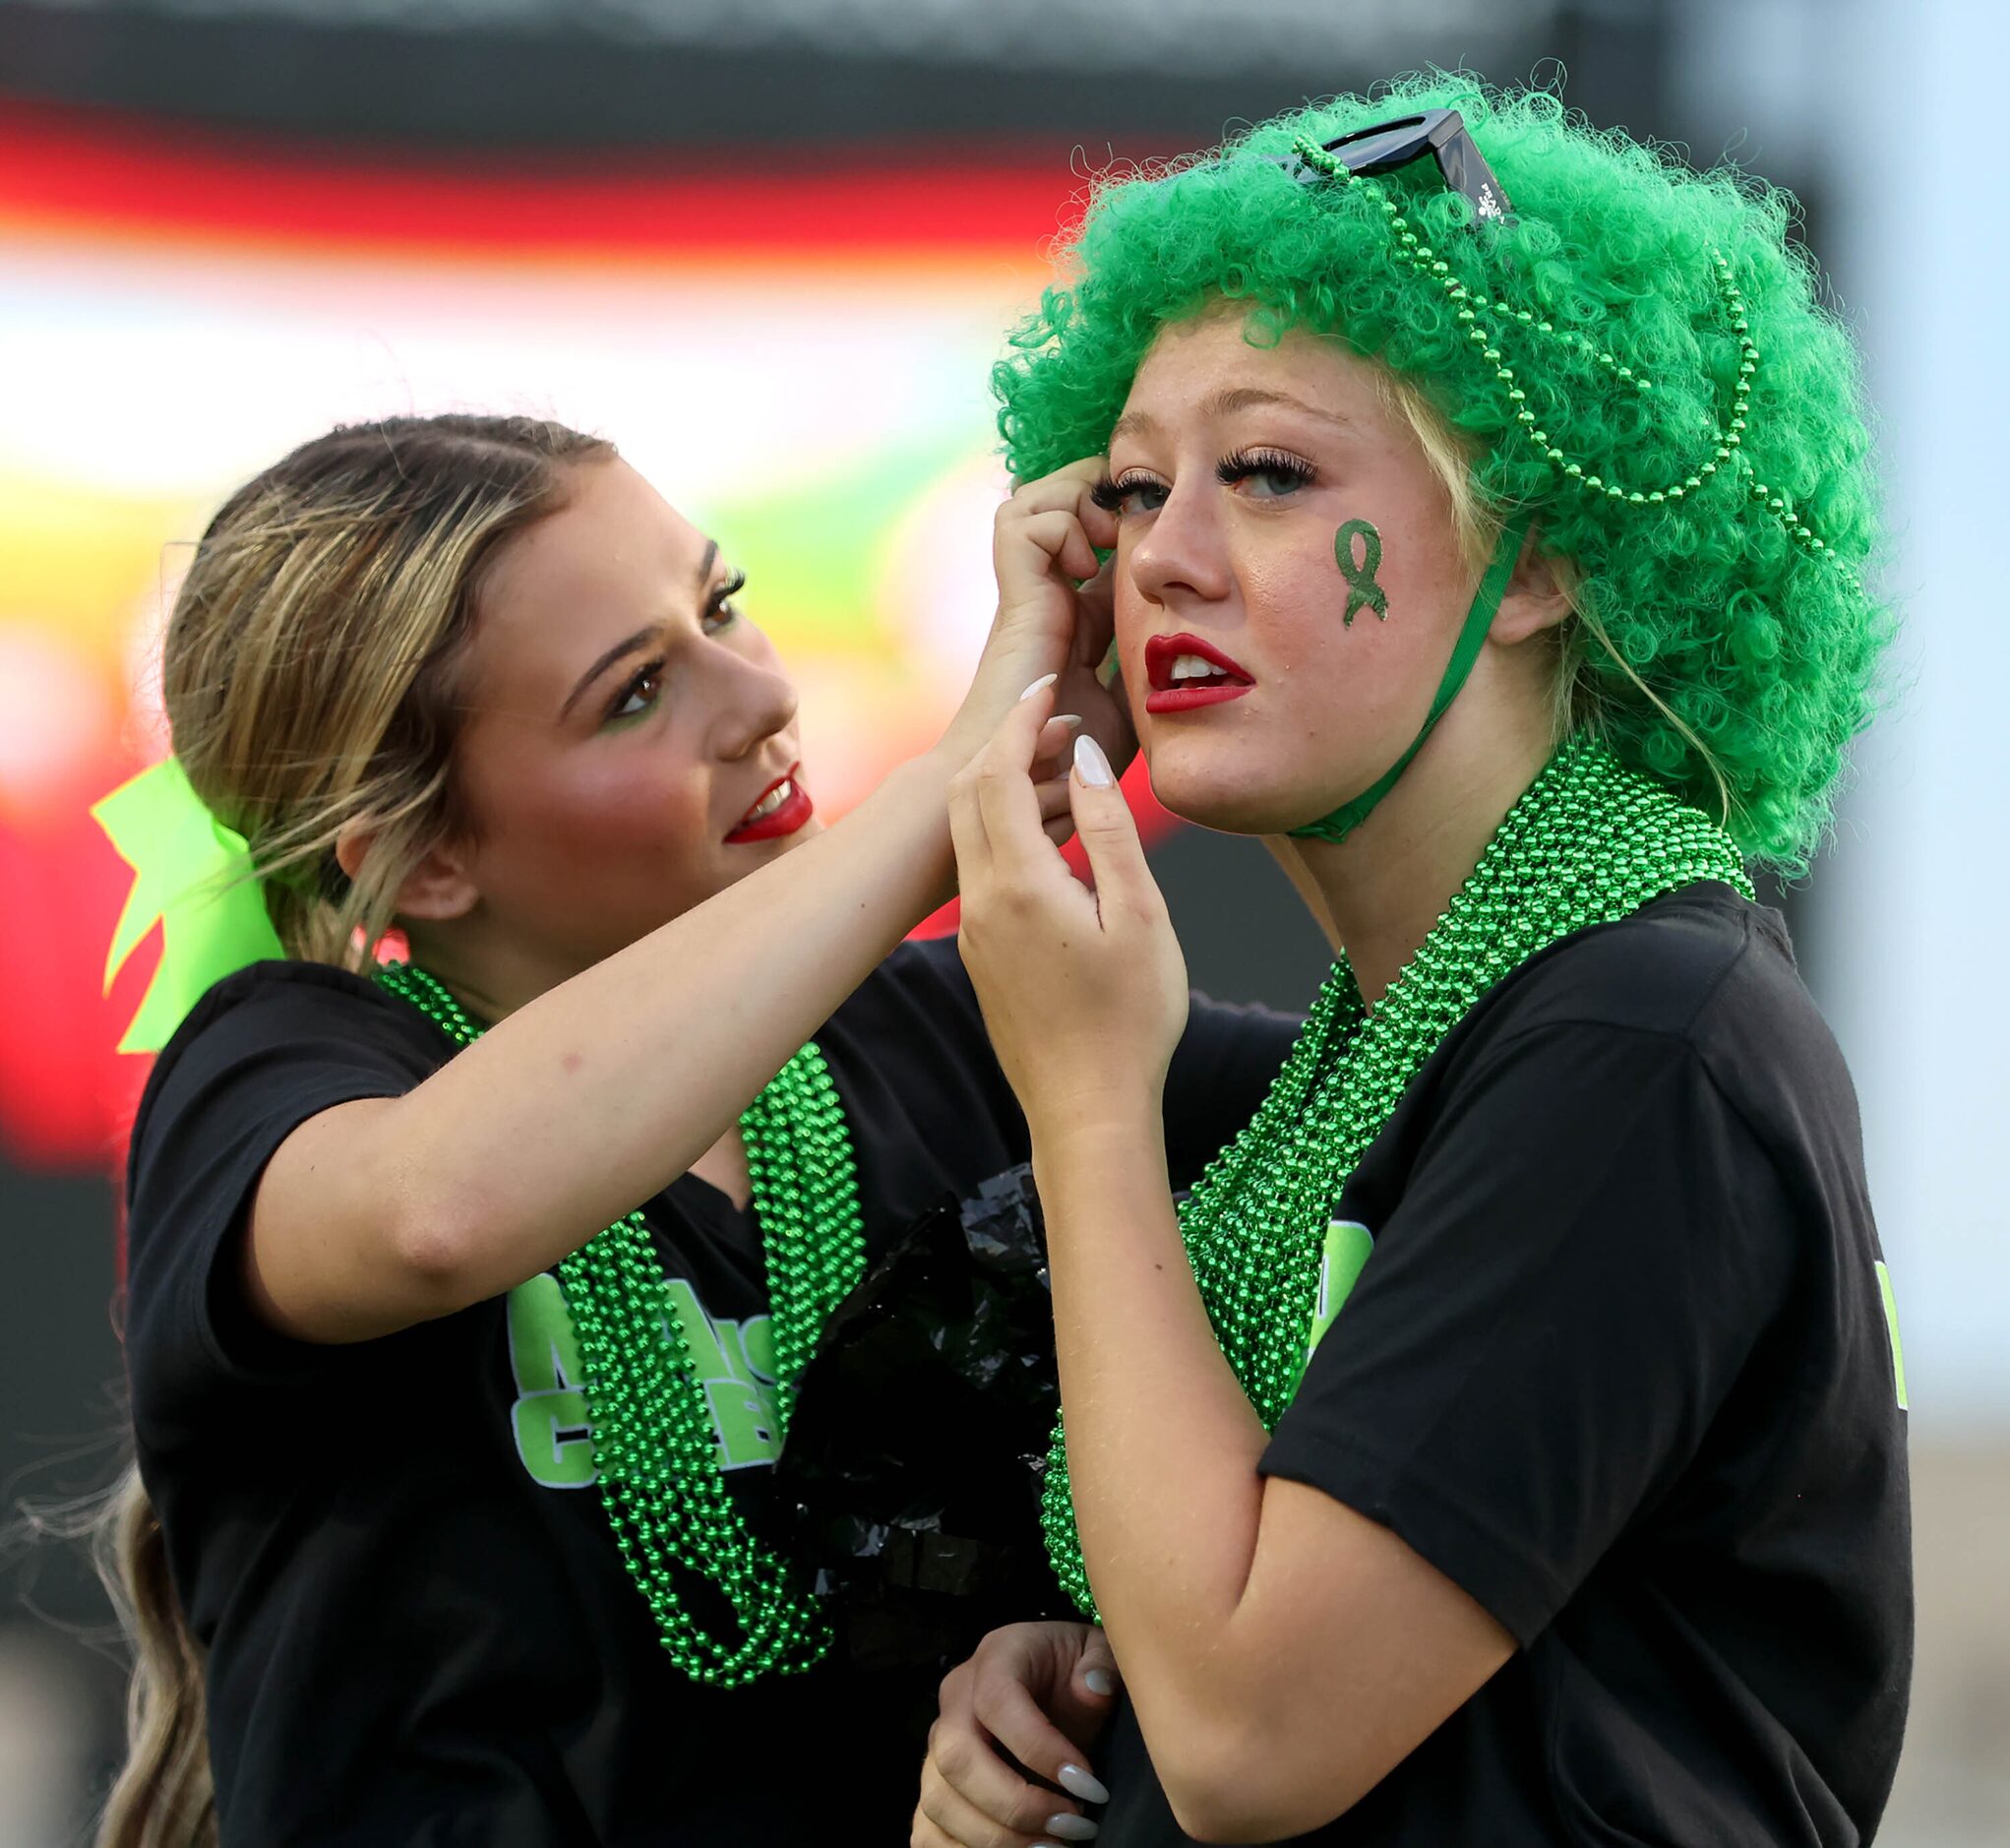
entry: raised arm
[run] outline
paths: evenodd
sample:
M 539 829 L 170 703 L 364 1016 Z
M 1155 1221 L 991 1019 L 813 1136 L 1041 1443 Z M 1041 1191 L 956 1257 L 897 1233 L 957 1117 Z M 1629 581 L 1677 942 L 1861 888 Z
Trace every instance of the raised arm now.
M 1098 572 L 1088 530 L 1106 520 L 1086 496 L 1096 466 L 1083 463 L 1021 489 L 1001 511 L 995 537 L 1002 604 L 970 694 L 938 747 L 903 767 L 844 820 L 629 946 L 514 1011 L 465 1051 L 404 1095 L 347 1102 L 308 1119 L 279 1145 L 258 1185 L 245 1251 L 250 1299 L 265 1321 L 296 1337 L 332 1343 L 373 1337 L 492 1296 L 553 1264 L 690 1167 L 726 1133 L 754 1095 L 922 916 L 950 893 L 952 873 L 944 806 L 949 778 L 1031 681 L 1059 673 L 1072 713 L 1113 736 L 1126 728 L 1092 671 L 1108 646 L 1108 599 L 1072 586 Z M 1050 815 L 1066 816 L 1065 785 L 1054 781 L 1043 800 Z M 1050 724 L 1045 749 L 1060 751 L 1068 728 Z

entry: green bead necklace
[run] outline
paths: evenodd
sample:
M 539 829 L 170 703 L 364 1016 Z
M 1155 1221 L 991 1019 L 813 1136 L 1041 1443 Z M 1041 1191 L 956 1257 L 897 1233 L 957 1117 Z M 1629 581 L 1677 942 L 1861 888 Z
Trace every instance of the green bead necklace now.
M 1663 893 L 1708 879 L 1753 893 L 1736 846 L 1718 824 L 1648 777 L 1624 768 L 1601 745 L 1580 735 L 1565 745 L 1511 810 L 1468 880 L 1377 1006 L 1369 1013 L 1344 959 L 1334 964 L 1288 1061 L 1250 1124 L 1207 1169 L 1179 1214 L 1183 1239 L 1219 1343 L 1266 1429 L 1275 1429 L 1302 1376 L 1323 1235 L 1348 1180 L 1429 1057 L 1484 995 L 1531 956 L 1571 932 L 1623 918 Z M 1043 1524 L 1052 1564 L 1063 1586 L 1085 1613 L 1095 1616 L 1070 1497 L 1064 1430 L 1057 1424 L 1044 1489 Z
M 737 1688 L 767 1674 L 800 1673 L 820 1662 L 831 1644 L 829 1624 L 783 1560 L 754 1536 L 723 1483 L 714 1425 L 649 1232 L 639 1209 L 609 1226 L 557 1266 L 561 1288 L 579 1339 L 599 1488 L 618 1550 L 654 1619 L 660 1644 L 681 1672 L 700 1683 Z M 796 1054 L 741 1117 L 756 1215 L 761 1231 L 774 1333 L 777 1417 L 784 1436 L 798 1380 L 828 1315 L 864 1273 L 864 1239 L 854 1161 L 843 1111 L 822 1055 L 813 1041 Z M 380 984 L 416 1007 L 463 1048 L 482 1032 L 440 981 L 413 965 L 393 962 L 375 972 Z M 729 1605 L 739 1638 L 714 1636 L 684 1608 L 674 1567 L 703 1578 Z

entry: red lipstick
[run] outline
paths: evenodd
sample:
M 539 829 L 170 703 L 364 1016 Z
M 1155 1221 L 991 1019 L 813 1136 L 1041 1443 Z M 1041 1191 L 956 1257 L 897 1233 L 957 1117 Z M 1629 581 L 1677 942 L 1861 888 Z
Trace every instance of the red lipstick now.
M 1151 714 L 1177 712 L 1240 698 L 1255 684 L 1252 678 L 1225 652 L 1203 639 L 1185 633 L 1149 638 L 1145 647 L 1145 662 L 1150 690 L 1144 708 Z M 1202 675 L 1188 673 L 1176 679 L 1173 669 L 1183 656 L 1198 659 L 1212 671 Z
M 814 815 L 814 805 L 800 778 L 800 765 L 796 765 L 764 789 L 738 825 L 723 837 L 726 844 L 745 844 L 782 837 L 797 832 Z M 779 793 L 780 799 L 762 813 L 763 806 Z

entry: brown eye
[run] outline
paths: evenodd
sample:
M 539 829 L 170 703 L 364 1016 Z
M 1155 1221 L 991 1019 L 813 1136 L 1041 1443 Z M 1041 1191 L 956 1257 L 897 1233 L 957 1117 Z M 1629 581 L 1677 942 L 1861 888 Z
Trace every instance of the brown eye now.
M 701 625 L 707 635 L 738 621 L 741 613 L 734 599 L 746 585 L 747 578 L 743 571 L 733 571 L 708 597 Z
M 639 718 L 654 708 L 660 698 L 663 660 L 657 659 L 640 668 L 629 681 L 608 710 L 607 723 L 615 723 Z

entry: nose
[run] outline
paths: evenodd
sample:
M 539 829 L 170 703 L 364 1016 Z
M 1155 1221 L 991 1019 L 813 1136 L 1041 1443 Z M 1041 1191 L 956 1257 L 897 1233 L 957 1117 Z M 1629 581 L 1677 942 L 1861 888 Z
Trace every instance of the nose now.
M 1184 600 L 1218 601 L 1228 595 L 1233 577 L 1215 505 L 1215 485 L 1210 478 L 1197 481 L 1191 477 L 1174 485 L 1129 553 L 1129 570 L 1138 591 L 1150 602 L 1167 606 Z
M 715 673 L 710 691 L 711 742 L 714 753 L 722 761 L 737 762 L 753 754 L 761 745 L 792 724 L 799 708 L 795 687 L 776 662 L 750 659 L 728 648 L 713 649 Z

